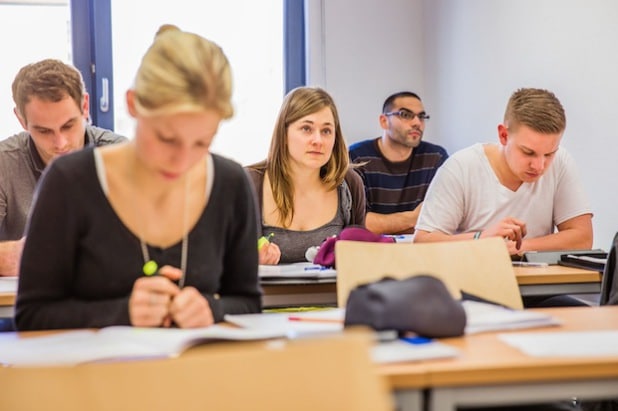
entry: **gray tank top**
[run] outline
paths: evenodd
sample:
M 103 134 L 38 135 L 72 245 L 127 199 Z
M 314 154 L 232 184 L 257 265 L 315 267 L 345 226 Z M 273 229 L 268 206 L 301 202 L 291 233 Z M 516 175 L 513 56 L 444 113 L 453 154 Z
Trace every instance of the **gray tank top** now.
M 305 253 L 309 247 L 318 246 L 327 238 L 339 234 L 343 228 L 349 224 L 351 209 L 351 192 L 345 180 L 338 188 L 338 195 L 339 205 L 335 217 L 329 222 L 322 226 L 312 230 L 304 231 L 291 230 L 273 226 L 263 225 L 263 235 L 275 234 L 269 241 L 278 245 L 281 251 L 280 264 L 284 264 L 300 262 L 306 262 Z

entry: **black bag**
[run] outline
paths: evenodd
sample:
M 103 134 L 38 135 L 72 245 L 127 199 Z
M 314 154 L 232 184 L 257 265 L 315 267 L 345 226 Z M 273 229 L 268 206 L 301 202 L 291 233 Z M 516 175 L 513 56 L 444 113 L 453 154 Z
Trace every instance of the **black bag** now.
M 419 335 L 432 338 L 461 336 L 464 332 L 466 321 L 466 315 L 461 303 L 453 298 L 444 284 L 440 279 L 429 275 L 418 275 L 401 280 L 386 277 L 379 281 L 359 286 L 351 291 L 346 305 L 345 326 L 360 325 L 366 325 L 378 331 L 387 330 L 395 330 L 401 332 L 413 332 Z

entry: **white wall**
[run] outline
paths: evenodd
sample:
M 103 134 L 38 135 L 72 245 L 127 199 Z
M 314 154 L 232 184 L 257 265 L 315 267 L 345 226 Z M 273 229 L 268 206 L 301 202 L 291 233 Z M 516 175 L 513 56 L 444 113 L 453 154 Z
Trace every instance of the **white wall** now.
M 356 141 L 381 135 L 378 119 L 385 98 L 395 92 L 409 89 L 423 95 L 425 90 L 423 58 L 422 0 L 328 0 L 316 1 L 310 0 L 311 15 L 315 20 L 322 12 L 322 21 L 310 21 L 309 68 L 309 84 L 325 87 L 333 97 L 337 105 L 344 133 L 348 142 Z M 316 11 L 320 6 L 322 10 Z
M 595 247 L 607 248 L 618 226 L 618 192 L 612 176 L 618 176 L 618 133 L 615 128 L 618 106 L 618 55 L 615 44 L 618 39 L 618 2 L 605 0 L 362 0 L 351 6 L 346 0 L 323 0 L 323 57 L 325 64 L 322 83 L 336 98 L 348 143 L 379 134 L 377 116 L 384 98 L 393 91 L 408 89 L 419 92 L 431 117 L 425 138 L 443 145 L 451 152 L 477 142 L 497 141 L 496 125 L 501 121 L 506 102 L 513 91 L 520 87 L 539 87 L 553 90 L 566 108 L 567 128 L 562 143 L 576 159 L 594 211 Z

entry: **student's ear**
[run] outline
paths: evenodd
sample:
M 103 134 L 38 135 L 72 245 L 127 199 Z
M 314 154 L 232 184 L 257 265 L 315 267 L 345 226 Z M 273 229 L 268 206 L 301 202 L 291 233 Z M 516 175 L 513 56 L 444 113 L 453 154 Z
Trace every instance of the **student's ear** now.
M 502 145 L 506 145 L 508 138 L 508 128 L 503 124 L 499 124 L 498 127 L 498 133 L 500 142 Z
M 128 89 L 125 95 L 128 111 L 131 116 L 135 118 L 136 117 L 135 98 L 135 91 L 132 89 Z
M 89 109 L 89 95 L 86 91 L 83 96 L 82 105 L 81 109 L 83 114 L 84 119 L 88 120 L 89 116 L 90 116 Z
M 387 130 L 389 129 L 388 118 L 386 115 L 380 113 L 379 122 L 382 129 Z
M 27 122 L 25 118 L 20 114 L 16 106 L 13 110 L 13 111 L 19 122 L 24 130 L 27 130 Z

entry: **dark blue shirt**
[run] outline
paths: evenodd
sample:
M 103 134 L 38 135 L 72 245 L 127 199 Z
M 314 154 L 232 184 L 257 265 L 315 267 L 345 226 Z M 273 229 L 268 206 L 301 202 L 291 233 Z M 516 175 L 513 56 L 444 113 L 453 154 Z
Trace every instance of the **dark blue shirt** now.
M 348 152 L 352 163 L 367 163 L 355 169 L 362 177 L 365 186 L 367 211 L 383 214 L 414 210 L 424 199 L 427 189 L 437 170 L 448 157 L 446 150 L 441 146 L 422 141 L 418 147 L 414 148 L 410 157 L 402 162 L 390 162 L 381 152 L 378 145 L 379 138 L 361 141 L 351 145 Z

